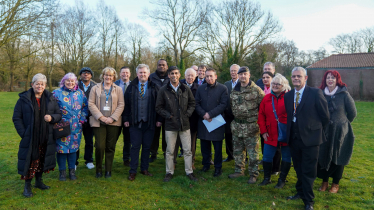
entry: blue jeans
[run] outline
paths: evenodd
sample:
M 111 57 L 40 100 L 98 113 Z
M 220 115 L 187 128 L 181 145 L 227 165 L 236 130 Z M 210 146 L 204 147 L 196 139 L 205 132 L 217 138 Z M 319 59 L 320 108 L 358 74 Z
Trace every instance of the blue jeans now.
M 56 157 L 60 172 L 62 170 L 66 170 L 66 159 L 68 163 L 68 167 L 69 169 L 73 169 L 75 168 L 76 158 L 76 152 L 72 153 L 57 153 Z
M 273 162 L 273 158 L 277 150 L 277 147 L 271 145 L 265 144 L 264 146 L 263 161 L 266 162 Z M 291 163 L 291 158 L 290 147 L 288 146 L 283 146 L 281 147 L 282 161 L 284 161 L 290 163 Z

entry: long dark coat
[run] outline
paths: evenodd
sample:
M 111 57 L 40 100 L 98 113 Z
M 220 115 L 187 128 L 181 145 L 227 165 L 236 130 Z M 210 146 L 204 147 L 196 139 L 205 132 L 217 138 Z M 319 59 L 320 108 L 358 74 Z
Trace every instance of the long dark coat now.
M 32 104 L 31 97 L 33 89 L 31 88 L 27 91 L 23 92 L 19 94 L 19 99 L 16 104 L 14 110 L 13 118 L 13 122 L 18 134 L 22 138 L 20 142 L 18 154 L 18 173 L 21 175 L 26 176 L 31 162 L 32 143 L 34 120 L 34 112 Z M 53 136 L 53 124 L 59 122 L 61 119 L 61 112 L 58 105 L 57 101 L 49 91 L 45 90 L 47 107 L 46 113 L 52 116 L 52 120 L 49 124 L 48 139 L 46 151 L 45 155 L 45 159 L 43 171 L 55 168 L 56 164 L 55 154 L 56 150 L 56 142 Z
M 198 121 L 199 117 L 195 109 L 193 113 L 189 119 L 190 124 L 190 128 L 191 132 L 193 132 L 197 131 L 198 125 Z M 196 93 L 199 86 L 197 83 L 193 83 L 191 87 L 190 88 L 191 91 L 194 97 L 196 98 Z M 187 84 L 186 80 L 184 79 L 180 81 L 182 83 Z
M 355 139 L 351 125 L 351 123 L 357 115 L 355 104 L 353 99 L 348 92 L 346 86 L 338 87 L 337 92 L 332 96 L 324 95 L 328 103 L 329 110 L 330 114 L 330 121 L 327 132 L 325 132 L 327 141 L 320 145 L 319 158 L 318 160 L 321 167 L 324 169 L 328 170 L 332 162 L 337 165 L 348 165 L 353 151 L 354 139 Z
M 139 87 L 138 89 L 139 80 L 137 76 L 130 84 L 125 93 L 125 107 L 124 111 L 122 115 L 123 122 L 129 122 L 129 124 L 133 126 L 137 123 L 138 115 L 138 103 Z M 155 109 L 159 87 L 149 79 L 148 80 L 147 91 L 151 91 L 150 94 L 148 109 L 148 125 L 151 130 L 155 130 L 156 122 L 162 122 L 164 119 L 156 113 Z
M 213 85 L 208 85 L 207 83 L 200 85 L 197 91 L 195 99 L 196 101 L 196 106 L 195 110 L 199 116 L 198 125 L 198 133 L 197 135 L 199 139 L 214 141 L 221 141 L 224 139 L 225 127 L 224 125 L 209 133 L 207 129 L 203 123 L 203 117 L 207 111 L 211 119 L 221 114 L 224 116 L 224 112 L 228 105 L 228 91 L 226 86 L 217 82 Z

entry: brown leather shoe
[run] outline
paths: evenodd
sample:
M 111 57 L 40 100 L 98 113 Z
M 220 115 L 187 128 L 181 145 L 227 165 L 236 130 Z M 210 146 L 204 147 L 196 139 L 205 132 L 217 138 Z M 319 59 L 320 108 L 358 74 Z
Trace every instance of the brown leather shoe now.
M 339 185 L 334 183 L 332 183 L 331 189 L 328 191 L 331 193 L 337 193 L 339 189 Z
M 257 177 L 253 176 L 250 176 L 250 178 L 247 183 L 250 184 L 255 184 L 257 180 Z
M 322 182 L 322 184 L 320 188 L 319 187 L 318 191 L 326 191 L 329 186 L 328 182 Z
M 139 172 L 144 175 L 152 177 L 154 175 L 150 173 L 149 172 L 148 170 L 144 170 L 144 171 Z
M 135 180 L 136 174 L 137 173 L 130 173 L 129 177 L 127 178 L 131 181 Z

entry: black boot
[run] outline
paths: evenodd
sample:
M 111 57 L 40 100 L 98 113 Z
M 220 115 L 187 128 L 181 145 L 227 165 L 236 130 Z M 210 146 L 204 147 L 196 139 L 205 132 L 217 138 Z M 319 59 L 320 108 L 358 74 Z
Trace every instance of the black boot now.
M 26 179 L 25 182 L 24 190 L 23 195 L 26 197 L 31 197 L 33 196 L 31 188 L 31 183 L 32 179 Z
M 271 183 L 271 177 L 272 167 L 273 163 L 271 162 L 267 162 L 263 161 L 264 176 L 264 180 L 259 184 L 259 186 L 263 186 Z
M 286 182 L 286 178 L 288 174 L 291 167 L 291 163 L 290 163 L 283 161 L 281 163 L 281 172 L 279 177 L 278 182 L 276 186 L 273 188 L 279 188 L 277 189 L 283 188 Z
M 35 176 L 36 178 L 35 184 L 35 188 L 40 188 L 38 189 L 45 190 L 50 188 L 50 187 L 44 184 L 43 181 L 42 176 L 43 172 L 36 172 Z
M 66 170 L 62 170 L 58 171 L 60 172 L 59 180 L 62 181 L 66 181 Z
M 69 169 L 69 178 L 72 180 L 76 180 L 77 178 L 75 174 L 75 169 L 73 168 L 74 169 Z

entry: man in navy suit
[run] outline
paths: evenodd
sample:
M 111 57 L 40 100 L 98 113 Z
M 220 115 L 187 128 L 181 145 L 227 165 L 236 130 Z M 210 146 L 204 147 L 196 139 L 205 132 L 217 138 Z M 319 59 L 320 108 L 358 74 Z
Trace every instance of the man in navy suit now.
M 297 195 L 286 197 L 290 200 L 302 199 L 305 205 L 305 210 L 312 210 L 314 202 L 313 184 L 317 174 L 317 166 L 319 150 L 319 145 L 326 141 L 323 129 L 329 122 L 329 114 L 327 102 L 321 90 L 307 86 L 306 81 L 308 77 L 304 68 L 300 67 L 295 67 L 292 71 L 292 82 L 295 88 L 287 93 L 285 95 L 285 100 L 284 100 L 287 113 L 287 138 L 290 149 L 295 171 L 296 171 L 298 180 L 296 184 Z

